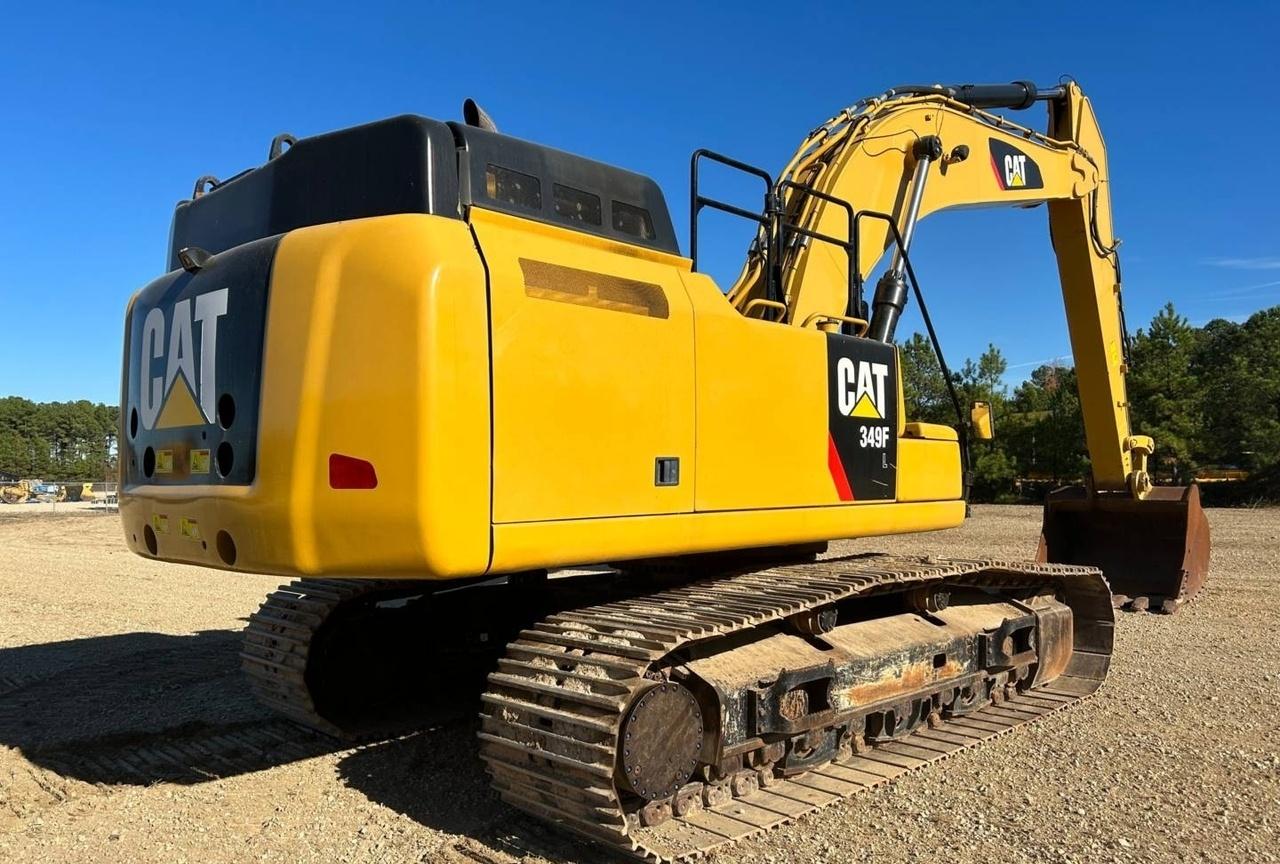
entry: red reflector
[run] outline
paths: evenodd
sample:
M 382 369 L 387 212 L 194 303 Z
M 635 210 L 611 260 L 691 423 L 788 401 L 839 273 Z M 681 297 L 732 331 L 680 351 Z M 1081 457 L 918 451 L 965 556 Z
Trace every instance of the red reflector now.
M 334 489 L 372 489 L 377 487 L 377 477 L 374 466 L 368 461 L 335 453 L 329 455 L 329 485 Z

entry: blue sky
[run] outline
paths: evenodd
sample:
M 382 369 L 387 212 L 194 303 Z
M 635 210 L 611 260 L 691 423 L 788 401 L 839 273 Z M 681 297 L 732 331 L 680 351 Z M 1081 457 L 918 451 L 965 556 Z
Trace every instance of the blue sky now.
M 506 132 L 650 174 L 665 191 L 682 244 L 687 243 L 688 157 L 696 147 L 709 147 L 776 171 L 809 129 L 860 97 L 900 83 L 1078 79 L 1092 98 L 1107 138 L 1131 327 L 1142 325 L 1169 299 L 1196 323 L 1280 304 L 1280 248 L 1275 211 L 1280 167 L 1272 152 L 1280 134 L 1276 87 L 1280 11 L 1270 5 L 1134 4 L 1083 5 L 985 4 L 632 4 L 228 3 L 212 4 L 24 4 L 4 11 L 0 33 L 0 395 L 117 401 L 122 315 L 129 294 L 162 272 L 171 208 L 203 173 L 227 176 L 264 159 L 271 137 L 282 130 L 303 136 L 407 111 L 453 120 L 468 95 L 480 101 Z M 1010 382 L 1070 350 L 1043 209 L 943 213 L 921 224 L 912 256 L 952 365 L 995 342 L 1011 363 Z M 741 259 L 743 236 L 712 217 L 704 232 L 714 275 L 728 279 Z M 1039 108 L 1019 115 L 1043 127 Z

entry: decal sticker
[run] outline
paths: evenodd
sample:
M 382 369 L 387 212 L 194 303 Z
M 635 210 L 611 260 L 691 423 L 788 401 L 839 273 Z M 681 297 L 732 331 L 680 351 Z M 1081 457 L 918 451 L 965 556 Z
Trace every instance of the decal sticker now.
M 167 516 L 159 514 L 153 514 L 151 521 L 152 527 L 155 532 L 159 534 L 168 534 L 168 521 Z
M 179 534 L 183 537 L 192 540 L 198 541 L 201 539 L 198 524 L 195 520 L 184 517 L 180 519 L 179 528 Z
M 1038 165 L 1032 158 L 1015 147 L 992 137 L 989 141 L 991 167 L 1000 188 L 1007 191 L 1023 189 L 1039 189 L 1044 187 L 1043 179 Z
M 893 500 L 896 495 L 897 357 L 893 346 L 871 340 L 827 333 L 828 379 L 828 466 L 837 496 L 842 501 L 871 500 Z
M 159 308 L 152 308 L 145 318 L 142 329 L 141 361 L 139 365 L 139 419 L 144 430 L 213 424 L 217 394 L 216 367 L 218 320 L 227 314 L 228 288 L 222 288 L 177 301 L 168 316 Z
M 155 464 L 154 473 L 159 474 L 170 474 L 173 470 L 173 451 L 166 449 L 155 451 Z
M 177 267 L 137 292 L 130 309 L 125 340 L 127 363 L 124 373 L 121 440 L 130 452 L 123 460 L 125 485 L 171 486 L 189 484 L 248 485 L 255 476 L 265 328 L 273 260 L 281 239 L 277 237 L 250 241 L 217 254 L 215 262 L 193 273 Z M 214 468 L 211 450 L 224 441 L 234 449 L 235 459 L 225 477 Z M 172 450 L 172 473 L 145 472 L 151 464 L 147 451 Z

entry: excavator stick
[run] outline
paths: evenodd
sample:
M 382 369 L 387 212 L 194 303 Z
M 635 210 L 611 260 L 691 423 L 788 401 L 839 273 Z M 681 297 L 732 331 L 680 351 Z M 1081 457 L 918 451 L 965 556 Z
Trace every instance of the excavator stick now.
M 1112 589 L 1114 605 L 1136 611 L 1150 610 L 1170 614 L 1200 591 L 1207 575 L 1210 552 L 1210 533 L 1196 484 L 1184 487 L 1156 487 L 1141 501 L 1122 493 L 1095 493 L 1081 486 L 1066 487 L 1048 494 L 1036 561 L 1093 566 L 1102 570 Z

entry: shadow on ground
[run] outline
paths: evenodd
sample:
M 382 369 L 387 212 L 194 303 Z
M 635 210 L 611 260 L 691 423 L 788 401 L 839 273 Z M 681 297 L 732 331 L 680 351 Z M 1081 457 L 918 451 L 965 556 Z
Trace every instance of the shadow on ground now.
M 475 719 L 486 674 L 493 666 L 494 646 L 504 644 L 527 621 L 560 608 L 596 602 L 615 576 L 598 579 L 553 580 L 554 592 L 537 585 L 502 592 L 459 592 L 454 603 L 442 599 L 419 631 L 428 635 L 417 650 L 385 651 L 379 642 L 361 643 L 383 661 L 398 657 L 412 673 L 391 675 L 391 685 L 424 701 L 414 734 L 360 746 L 307 730 L 258 704 L 240 667 L 241 632 L 221 629 L 183 635 L 138 632 L 0 649 L 0 745 L 15 748 L 34 765 L 82 782 L 144 786 L 159 782 L 191 784 L 252 772 L 324 754 L 342 753 L 336 765 L 340 781 L 374 801 L 433 829 L 460 836 L 453 848 L 458 860 L 505 862 L 528 857 L 585 862 L 616 860 L 506 806 L 491 791 L 478 754 Z M 478 620 L 487 627 L 481 650 L 464 637 Z
M 342 781 L 376 802 L 435 830 L 466 837 L 452 847 L 460 859 L 486 862 L 520 861 L 530 857 L 587 864 L 614 864 L 618 857 L 584 844 L 504 804 L 491 789 L 478 752 L 475 720 L 461 720 L 395 740 L 361 748 L 342 758 L 337 768 Z
M 240 633 L 213 629 L 190 635 L 131 633 L 12 648 L 0 650 L 0 745 L 17 748 L 30 762 L 71 778 L 94 783 L 145 785 L 159 781 L 190 783 L 239 774 L 342 749 L 348 746 L 272 715 L 256 703 L 239 667 Z
M 308 730 L 258 705 L 239 666 L 240 632 L 212 629 L 191 635 L 132 633 L 0 649 L 0 745 L 16 748 L 29 762 L 70 779 L 113 785 L 148 785 L 159 781 L 192 784 L 251 772 L 323 754 L 351 750 L 337 764 L 340 780 L 374 801 L 434 829 L 464 836 L 453 847 L 460 859 L 489 862 L 534 855 L 552 860 L 613 861 L 508 808 L 491 792 L 478 753 L 474 719 L 482 677 L 468 670 L 464 681 L 437 682 L 430 692 L 441 696 L 424 731 L 360 748 Z

